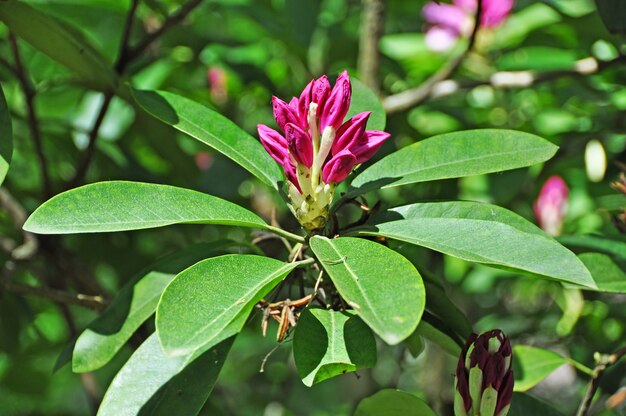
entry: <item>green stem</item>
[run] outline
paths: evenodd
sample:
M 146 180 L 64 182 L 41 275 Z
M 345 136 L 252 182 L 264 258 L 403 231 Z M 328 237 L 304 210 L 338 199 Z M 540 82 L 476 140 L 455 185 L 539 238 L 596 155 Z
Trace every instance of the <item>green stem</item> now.
M 580 371 L 590 376 L 594 376 L 594 370 L 590 368 L 570 358 L 567 359 L 567 360 L 569 364 L 570 364 Z
M 306 241 L 304 237 L 287 231 L 277 227 L 269 226 L 266 229 L 278 235 L 299 243 L 305 243 Z

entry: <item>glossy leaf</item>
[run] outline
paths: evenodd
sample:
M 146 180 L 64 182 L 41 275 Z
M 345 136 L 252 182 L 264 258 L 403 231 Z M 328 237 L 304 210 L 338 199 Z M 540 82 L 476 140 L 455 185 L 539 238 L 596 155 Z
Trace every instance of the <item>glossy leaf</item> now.
M 99 416 L 113 416 L 160 415 L 195 416 L 201 409 L 213 388 L 234 339 L 232 336 L 209 348 L 205 348 L 189 356 L 171 357 L 166 355 L 161 348 L 157 335 L 153 334 L 138 348 L 114 378 L 105 395 L 97 414 Z
M 421 203 L 398 207 L 381 214 L 372 220 L 372 225 L 358 229 L 358 234 L 382 236 L 403 241 L 422 246 L 465 260 L 508 269 L 513 269 L 584 286 L 594 287 L 594 283 L 588 271 L 575 255 L 546 234 L 537 227 L 516 214 L 501 207 L 482 203 L 458 201 L 454 202 Z
M 133 95 L 137 103 L 149 114 L 215 149 L 246 169 L 266 184 L 278 190 L 284 180 L 284 175 L 278 165 L 265 150 L 258 139 L 251 136 L 225 117 L 201 104 L 172 93 L 161 91 L 147 91 L 133 90 Z
M 376 363 L 377 353 L 375 339 L 370 329 L 358 316 L 350 312 L 340 312 L 316 308 L 307 308 L 300 315 L 296 328 L 293 341 L 293 347 L 294 357 L 298 373 L 305 385 L 311 386 L 325 380 L 345 373 L 373 367 Z
M 397 344 L 412 334 L 419 322 L 425 306 L 425 291 L 421 276 L 410 262 L 399 254 L 380 244 L 363 239 L 346 237 L 332 239 L 316 236 L 310 239 L 311 248 L 332 280 L 342 297 L 370 327 L 377 334 L 387 343 L 393 345 Z
M 257 228 L 266 228 L 267 224 L 255 214 L 235 204 L 210 195 L 187 189 L 155 184 L 120 181 L 111 181 L 88 185 L 65 192 L 54 197 L 43 204 L 29 217 L 24 226 L 25 231 L 41 234 L 57 234 L 107 232 L 153 228 L 176 224 L 215 224 L 232 225 Z
M 526 416 L 530 415 L 553 416 L 564 416 L 562 413 L 543 400 L 529 394 L 523 393 L 514 393 L 511 403 L 511 407 L 507 416 Z
M 286 263 L 270 258 L 252 255 L 227 255 L 204 260 L 181 272 L 167 287 L 163 293 L 157 309 L 156 326 L 160 341 L 165 351 L 171 355 L 185 355 L 213 340 L 241 313 L 245 314 L 279 282 L 300 263 Z
M 514 347 L 513 356 L 514 373 L 515 377 L 514 391 L 521 392 L 527 391 L 539 383 L 562 365 L 569 362 L 566 358 L 554 352 L 540 348 L 529 346 L 518 345 Z
M 12 156 L 13 148 L 12 125 L 9 111 L 2 88 L 0 86 L 0 186 L 7 175 Z M 0 9 L 1 11 L 1 4 Z
M 610 256 L 599 253 L 584 253 L 579 255 L 580 259 L 590 272 L 597 286 L 597 290 L 603 292 L 622 293 L 626 293 L 626 272 L 617 265 Z
M 426 403 L 416 396 L 412 394 L 398 390 L 386 389 L 380 391 L 373 395 L 362 400 L 358 405 L 353 416 L 395 416 L 399 415 L 406 416 L 436 416 L 436 414 Z
M 165 288 L 176 275 L 188 267 L 202 260 L 217 254 L 224 254 L 223 248 L 228 242 L 218 242 L 210 244 L 198 244 L 165 257 L 141 273 L 119 291 L 107 309 L 83 331 L 76 341 L 72 358 L 72 371 L 77 372 L 88 372 L 93 371 L 107 364 L 123 346 L 142 323 L 146 321 L 155 311 L 161 294 Z
M 423 320 L 421 320 L 416 330 L 407 340 L 410 345 L 418 342 L 411 339 L 417 337 L 422 337 L 432 342 L 454 357 L 458 357 L 460 355 L 461 351 L 460 341 L 455 340 L 455 339 L 451 333 L 447 333 L 436 326 L 441 323 L 433 319 L 426 319 L 430 317 L 426 313 Z
M 23 2 L 15 0 L 0 1 L 0 19 L 17 35 L 54 60 L 62 64 L 73 71 L 82 79 L 92 85 L 101 89 L 117 86 L 117 78 L 111 66 L 96 49 L 91 46 L 78 30 L 72 28 L 54 18 L 49 14 L 41 11 Z
M 535 135 L 511 130 L 496 130 L 486 129 L 463 131 L 439 135 L 403 148 L 387 156 L 365 170 L 353 180 L 348 195 L 358 195 L 372 190 L 413 183 L 497 172 L 529 166 L 551 159 L 558 147 Z
M 359 113 L 368 111 L 372 112 L 368 121 L 367 126 L 367 130 L 384 130 L 386 123 L 386 114 L 379 99 L 373 91 L 360 81 L 354 78 L 351 78 L 352 90 L 351 103 L 349 111 L 345 119 L 347 119 Z

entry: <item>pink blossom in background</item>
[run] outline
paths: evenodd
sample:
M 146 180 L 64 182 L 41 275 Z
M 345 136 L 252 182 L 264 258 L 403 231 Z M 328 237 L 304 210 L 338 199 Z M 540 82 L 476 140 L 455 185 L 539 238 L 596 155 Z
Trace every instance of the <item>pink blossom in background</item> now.
M 545 182 L 533 207 L 536 217 L 541 228 L 548 234 L 555 236 L 560 235 L 567 205 L 569 190 L 567 185 L 561 177 L 557 176 L 552 176 Z
M 352 89 L 349 74 L 345 70 L 338 78 L 333 89 L 325 75 L 310 82 L 304 89 L 299 98 L 293 97 L 288 103 L 276 97 L 272 98 L 274 117 L 280 132 L 262 124 L 258 125 L 258 131 L 261 142 L 267 151 L 283 168 L 289 183 L 289 192 L 296 215 L 308 231 L 320 228 L 325 222 L 336 185 L 344 180 L 356 166 L 370 159 L 390 135 L 386 132 L 365 129 L 371 112 L 362 112 L 344 122 L 350 106 Z
M 227 73 L 222 67 L 216 66 L 211 66 L 208 71 L 207 75 L 211 97 L 215 103 L 222 104 L 227 101 L 228 97 L 227 82 Z
M 204 151 L 201 151 L 195 154 L 195 163 L 198 169 L 204 171 L 209 169 L 212 165 L 214 161 L 214 158 L 212 154 L 208 152 Z
M 425 38 L 426 44 L 432 51 L 445 51 L 453 47 L 459 37 L 467 37 L 472 33 L 477 5 L 477 0 L 453 0 L 453 4 L 430 2 L 423 7 L 422 13 L 429 26 Z M 495 28 L 506 20 L 514 4 L 514 0 L 483 0 L 483 5 L 481 21 L 481 27 L 488 28 Z

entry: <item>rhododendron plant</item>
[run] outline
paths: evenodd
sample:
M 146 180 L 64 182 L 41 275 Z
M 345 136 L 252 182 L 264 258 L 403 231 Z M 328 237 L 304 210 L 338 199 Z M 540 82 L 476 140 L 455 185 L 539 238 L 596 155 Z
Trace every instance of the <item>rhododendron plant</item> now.
M 444 51 L 450 49 L 455 43 L 458 38 L 469 36 L 473 29 L 478 0 L 454 0 L 452 4 L 430 2 L 425 5 L 422 11 L 424 17 L 430 26 L 426 34 L 426 43 L 429 48 L 436 51 Z M 514 4 L 514 0 L 482 0 L 481 27 L 490 28 L 497 27 L 506 20 Z
M 336 185 L 344 180 L 356 166 L 370 159 L 390 135 L 386 132 L 365 129 L 371 112 L 362 112 L 344 122 L 350 106 L 351 98 L 351 85 L 348 73 L 344 71 L 338 78 L 332 90 L 326 75 L 311 81 L 302 92 L 299 98 L 293 97 L 289 104 L 277 97 L 272 97 L 274 118 L 281 133 L 263 124 L 258 125 L 258 131 L 261 142 L 270 155 L 283 167 L 289 183 L 289 194 L 295 215 L 306 230 L 311 233 L 323 228 L 327 220 L 329 207 L 332 200 Z

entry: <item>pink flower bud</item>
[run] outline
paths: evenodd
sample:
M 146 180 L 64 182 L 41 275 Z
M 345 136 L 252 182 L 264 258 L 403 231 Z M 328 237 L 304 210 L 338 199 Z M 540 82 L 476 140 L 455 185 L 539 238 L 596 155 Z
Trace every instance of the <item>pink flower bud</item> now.
M 284 160 L 289 157 L 287 141 L 281 134 L 265 125 L 259 124 L 257 127 L 260 140 L 266 150 L 276 161 L 282 165 Z
M 294 157 L 297 162 L 310 168 L 313 162 L 313 149 L 311 139 L 308 134 L 297 126 L 291 123 L 287 123 L 285 126 L 285 132 L 288 145 L 289 151 Z
M 382 145 L 391 135 L 382 131 L 370 130 L 365 132 L 362 137 L 362 141 L 354 145 L 350 149 L 357 159 L 357 164 L 363 163 L 371 158 L 379 149 Z
M 315 80 L 312 80 L 304 89 L 301 94 L 298 101 L 299 117 L 305 119 L 308 112 L 309 106 L 312 101 L 312 93 L 313 87 L 315 83 Z
M 349 109 L 351 97 L 351 83 L 347 71 L 343 71 L 340 75 L 337 80 L 327 101 L 322 109 L 320 120 L 321 122 L 320 131 L 324 131 L 325 127 L 330 126 L 337 130 L 341 125 Z
M 332 157 L 325 165 L 322 174 L 322 178 L 325 183 L 338 183 L 344 180 L 351 172 L 357 163 L 356 157 L 349 151 L 345 150 Z
M 311 93 L 312 95 L 311 102 L 314 102 L 318 104 L 318 110 L 317 114 L 320 115 L 323 108 L 328 98 L 331 93 L 331 89 L 330 84 L 325 74 L 315 81 Z
M 274 117 L 279 128 L 284 131 L 286 123 L 290 123 L 299 124 L 298 114 L 296 112 L 292 107 L 282 100 L 274 96 L 273 95 L 272 100 Z
M 552 176 L 546 181 L 541 190 L 538 197 L 533 206 L 534 211 L 539 223 L 540 227 L 547 233 L 554 236 L 558 236 L 561 232 L 566 209 L 569 191 L 567 185 L 561 177 L 557 176 Z
M 342 125 L 339 129 L 336 134 L 335 140 L 332 146 L 332 154 L 334 155 L 340 152 L 344 149 L 348 149 L 357 144 L 361 139 L 365 132 L 366 125 L 371 112 L 364 112 L 356 115 Z

